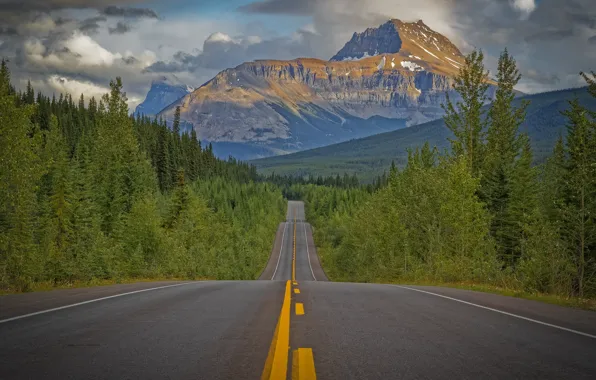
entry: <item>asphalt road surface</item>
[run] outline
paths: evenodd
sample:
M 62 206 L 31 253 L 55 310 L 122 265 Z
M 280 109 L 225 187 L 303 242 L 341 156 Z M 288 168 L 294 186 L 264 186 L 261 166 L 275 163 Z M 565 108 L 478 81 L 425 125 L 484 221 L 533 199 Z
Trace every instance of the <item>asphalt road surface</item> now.
M 0 297 L 0 379 L 291 379 L 562 379 L 596 379 L 596 313 L 519 299 L 456 289 L 328 282 L 319 262 L 312 238 L 312 228 L 305 222 L 303 203 L 290 201 L 286 221 L 280 225 L 269 261 L 258 281 L 226 281 L 146 283 L 82 289 L 71 289 Z

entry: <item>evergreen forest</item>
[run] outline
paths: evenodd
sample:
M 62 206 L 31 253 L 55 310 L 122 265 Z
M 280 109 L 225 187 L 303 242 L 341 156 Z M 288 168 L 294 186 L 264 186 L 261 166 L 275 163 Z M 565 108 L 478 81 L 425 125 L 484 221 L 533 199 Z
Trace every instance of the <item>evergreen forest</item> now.
M 210 146 L 202 147 L 194 132 L 181 133 L 178 113 L 171 129 L 162 121 L 130 115 L 120 79 L 111 82 L 111 92 L 100 99 L 85 99 L 83 94 L 76 101 L 69 95 L 50 98 L 38 93 L 29 85 L 25 91 L 17 93 L 11 85 L 7 64 L 3 60 L 0 75 L 0 290 L 25 291 L 35 288 L 35 284 L 65 285 L 81 282 L 169 278 L 194 279 L 255 279 L 267 262 L 278 223 L 284 218 L 286 205 L 278 186 L 258 181 L 255 167 L 231 159 L 224 161 L 215 157 Z
M 447 100 L 445 123 L 454 136 L 449 142 L 451 149 L 440 151 L 428 144 L 409 151 L 407 166 L 400 171 L 393 165 L 385 181 L 375 181 L 378 189 L 329 187 L 312 184 L 294 184 L 284 191 L 290 197 L 306 200 L 308 220 L 314 225 L 316 242 L 323 266 L 331 280 L 372 282 L 481 284 L 526 292 L 584 298 L 596 298 L 596 111 L 585 107 L 577 99 L 570 101 L 564 115 L 566 119 L 567 137 L 560 137 L 553 152 L 543 165 L 533 166 L 533 154 L 528 136 L 518 130 L 526 115 L 527 101 L 514 107 L 515 88 L 521 77 L 514 58 L 505 50 L 499 58 L 496 97 L 486 112 L 482 107 L 486 100 L 488 85 L 483 53 L 477 50 L 467 56 L 465 65 L 456 78 L 454 88 L 462 96 L 460 101 Z M 596 73 L 582 74 L 592 96 L 596 98 Z

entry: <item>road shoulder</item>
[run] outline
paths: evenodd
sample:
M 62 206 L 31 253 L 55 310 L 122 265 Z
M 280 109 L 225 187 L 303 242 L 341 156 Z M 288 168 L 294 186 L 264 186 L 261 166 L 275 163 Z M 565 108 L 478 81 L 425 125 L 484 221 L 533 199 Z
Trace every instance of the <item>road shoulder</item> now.
M 183 281 L 158 281 L 156 282 L 144 282 L 91 287 L 85 288 L 59 289 L 48 291 L 4 295 L 0 296 L 0 320 L 2 320 L 28 314 L 88 301 L 101 298 L 132 292 L 172 285 L 186 283 Z

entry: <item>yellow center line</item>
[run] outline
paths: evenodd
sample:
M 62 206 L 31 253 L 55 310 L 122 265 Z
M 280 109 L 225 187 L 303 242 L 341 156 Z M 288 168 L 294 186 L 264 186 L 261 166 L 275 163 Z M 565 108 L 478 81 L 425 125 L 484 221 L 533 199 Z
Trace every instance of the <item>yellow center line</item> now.
M 290 319 L 291 297 L 291 283 L 287 280 L 284 298 L 280 314 L 269 351 L 261 378 L 261 380 L 286 380 L 287 376 L 288 358 L 288 352 L 290 336 Z
M 294 218 L 294 222 L 293 241 L 293 246 L 292 265 L 292 281 L 296 281 L 296 232 L 296 218 Z
M 299 348 L 293 351 L 292 360 L 292 380 L 316 380 L 316 373 L 314 363 L 313 353 L 311 348 Z
M 295 305 L 295 309 L 296 315 L 303 315 L 305 314 L 304 309 L 303 303 L 296 303 Z

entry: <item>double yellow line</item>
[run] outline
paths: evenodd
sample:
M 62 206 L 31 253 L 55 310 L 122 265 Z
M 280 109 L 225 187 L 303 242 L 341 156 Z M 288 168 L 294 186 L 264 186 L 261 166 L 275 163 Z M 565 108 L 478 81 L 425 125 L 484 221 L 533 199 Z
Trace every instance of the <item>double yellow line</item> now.
M 293 240 L 293 244 L 292 265 L 292 283 L 293 281 L 295 286 L 296 284 L 296 234 L 296 219 L 294 216 Z
M 293 248 L 292 261 L 292 280 L 286 282 L 284 298 L 280 315 L 278 320 L 261 379 L 264 380 L 287 380 L 288 359 L 290 346 L 290 322 L 292 285 L 297 286 L 295 271 L 296 265 L 296 219 L 294 216 Z M 316 375 L 312 350 L 311 348 L 298 348 L 292 352 L 292 380 L 316 380 Z M 296 315 L 304 315 L 303 303 L 296 303 Z M 299 288 L 295 288 L 294 293 L 300 294 Z

